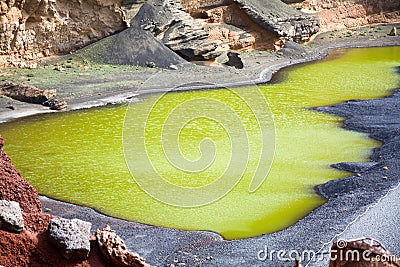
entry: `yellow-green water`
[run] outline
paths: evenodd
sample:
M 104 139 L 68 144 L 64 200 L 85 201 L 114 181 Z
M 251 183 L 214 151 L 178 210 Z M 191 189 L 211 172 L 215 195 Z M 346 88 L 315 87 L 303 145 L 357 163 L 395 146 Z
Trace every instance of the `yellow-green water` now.
M 62 200 L 92 207 L 108 215 L 148 224 L 183 229 L 216 231 L 229 239 L 250 237 L 281 230 L 291 225 L 325 201 L 313 191 L 313 186 L 334 179 L 346 176 L 346 174 L 330 168 L 329 164 L 346 161 L 367 161 L 371 148 L 380 145 L 363 134 L 340 129 L 342 118 L 314 112 L 306 108 L 338 103 L 352 99 L 367 99 L 381 97 L 388 94 L 400 84 L 394 68 L 400 64 L 400 47 L 388 47 L 337 51 L 327 59 L 315 63 L 292 67 L 280 73 L 277 77 L 280 82 L 260 87 L 274 116 L 276 128 L 276 155 L 270 173 L 261 187 L 254 193 L 249 193 L 250 173 L 257 160 L 256 156 L 250 154 L 249 165 L 243 178 L 231 192 L 221 199 L 211 204 L 196 208 L 181 208 L 168 205 L 155 200 L 140 189 L 131 176 L 126 165 L 122 144 L 122 132 L 126 106 L 108 107 L 72 112 L 43 115 L 26 118 L 0 125 L 0 133 L 4 136 L 6 144 L 5 149 L 18 169 L 43 195 Z M 151 116 L 152 126 L 147 130 L 149 153 L 158 171 L 168 176 L 168 181 L 185 186 L 200 186 L 212 181 L 214 176 L 224 171 L 217 168 L 224 165 L 230 154 L 229 137 L 213 120 L 200 119 L 190 123 L 180 132 L 179 144 L 183 154 L 193 160 L 199 157 L 198 143 L 206 137 L 212 137 L 218 149 L 215 164 L 204 172 L 196 174 L 183 174 L 168 165 L 159 146 L 161 125 L 168 113 L 176 103 L 202 97 L 220 101 L 233 108 L 239 115 L 248 135 L 250 147 L 256 150 L 260 143 L 255 138 L 259 133 L 251 113 L 244 107 L 235 104 L 237 100 L 229 90 L 211 90 L 167 94 Z M 155 96 L 150 96 L 147 100 L 134 104 L 138 117 L 147 115 L 141 113 Z M 194 104 L 193 109 L 205 108 Z M 220 112 L 217 108 L 212 110 L 216 113 Z

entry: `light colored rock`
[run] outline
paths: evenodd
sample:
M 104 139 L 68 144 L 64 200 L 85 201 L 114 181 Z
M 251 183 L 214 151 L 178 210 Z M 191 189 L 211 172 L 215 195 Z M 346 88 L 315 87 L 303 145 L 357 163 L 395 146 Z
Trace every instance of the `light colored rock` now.
M 64 258 L 69 259 L 85 260 L 88 258 L 90 251 L 90 235 L 91 223 L 76 219 L 71 220 L 62 218 L 55 218 L 51 220 L 48 231 L 50 240 L 57 246 L 60 252 Z
M 123 240 L 112 230 L 107 224 L 102 230 L 97 230 L 96 235 L 97 241 L 99 245 L 101 253 L 112 266 L 119 267 L 152 267 L 146 263 L 144 258 L 140 257 L 138 254 L 131 251 L 127 248 Z
M 30 62 L 34 63 L 43 57 L 71 51 L 94 42 L 115 32 L 126 28 L 125 16 L 121 8 L 121 2 L 124 0 L 89 0 L 83 1 L 59 0 L 55 1 L 43 0 L 13 0 L 13 1 L 0 1 L 0 67 L 4 67 L 13 65 L 19 67 L 32 65 L 24 63 Z
M 400 23 L 400 1 L 396 0 L 344 0 L 340 1 L 334 0 L 306 0 L 295 5 L 303 11 L 309 13 L 316 13 L 320 19 L 321 31 L 325 31 L 342 30 L 350 28 L 360 27 L 373 24 L 382 23 Z
M 17 232 L 18 233 L 23 231 L 24 229 L 24 222 L 22 214 L 19 203 L 12 201 L 0 200 L 0 229 L 2 229 L 13 232 Z

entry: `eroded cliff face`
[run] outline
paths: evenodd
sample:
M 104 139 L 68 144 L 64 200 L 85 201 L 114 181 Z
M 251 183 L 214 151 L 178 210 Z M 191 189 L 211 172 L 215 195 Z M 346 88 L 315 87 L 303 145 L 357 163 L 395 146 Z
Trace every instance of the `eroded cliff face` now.
M 283 44 L 283 40 L 291 40 L 301 43 L 309 40 L 311 36 L 317 32 L 319 28 L 319 23 L 317 17 L 309 14 L 305 14 L 289 7 L 279 0 L 262 1 L 256 0 L 182 0 L 182 4 L 185 9 L 193 18 L 203 21 L 205 29 L 209 32 L 209 38 L 220 41 L 221 49 L 242 50 L 256 49 L 261 50 L 278 50 Z
M 124 20 L 124 14 L 121 8 L 121 0 L 6 0 L 0 1 L 0 67 L 11 66 L 28 67 L 38 59 L 61 53 L 69 52 L 82 47 L 98 40 L 115 32 L 126 28 L 126 24 Z
M 321 26 L 321 31 L 341 30 L 343 29 L 354 28 L 368 25 L 382 23 L 400 23 L 400 0 L 346 0 L 342 1 L 330 0 L 305 0 L 304 2 L 295 4 L 293 5 L 305 12 L 318 14 Z
M 205 29 L 209 34 L 209 38 L 218 42 L 219 50 L 248 50 L 252 49 L 265 50 L 275 50 L 279 48 L 280 40 L 278 34 L 268 30 L 262 27 L 251 19 L 245 11 L 241 9 L 239 5 L 232 0 L 182 0 L 182 4 L 186 12 L 190 14 L 196 20 L 201 21 Z

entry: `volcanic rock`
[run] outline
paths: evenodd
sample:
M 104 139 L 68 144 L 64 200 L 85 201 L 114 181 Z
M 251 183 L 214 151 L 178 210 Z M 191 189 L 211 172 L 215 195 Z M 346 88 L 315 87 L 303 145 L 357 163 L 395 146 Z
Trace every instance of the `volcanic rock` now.
M 6 84 L 0 85 L 0 94 L 14 99 L 19 101 L 37 104 L 41 104 L 47 101 L 56 95 L 56 90 L 42 90 L 36 87 L 28 85 L 11 83 Z
M 189 60 L 196 59 L 205 60 L 215 58 L 221 54 L 216 50 L 218 46 L 217 42 L 208 38 L 208 34 L 204 29 L 202 23 L 191 17 L 184 9 L 180 0 L 166 0 L 162 1 L 152 0 L 142 6 L 138 13 L 132 21 L 130 26 L 139 25 L 143 29 L 150 32 L 172 50 L 184 58 Z
M 244 66 L 242 61 L 238 53 L 232 52 L 228 52 L 227 57 L 228 55 L 228 61 L 225 63 L 226 65 L 234 67 L 238 69 L 243 69 Z
M 4 229 L 12 232 L 16 232 L 19 233 L 23 231 L 24 227 L 24 222 L 22 214 L 20 207 L 18 203 L 13 201 L 0 200 L 0 229 Z
M 397 28 L 395 27 L 393 27 L 389 34 L 389 36 L 397 36 Z
M 333 164 L 331 166 L 334 168 L 345 171 L 356 173 L 361 173 L 366 171 L 371 168 L 372 168 L 377 165 L 377 162 L 345 162 L 341 163 Z
M 48 89 L 43 90 L 31 85 L 19 84 L 11 83 L 7 83 L 0 85 L 0 94 L 14 99 L 20 101 L 29 103 L 40 104 L 51 107 L 50 109 L 58 110 L 63 109 L 67 107 L 67 102 L 59 98 L 56 98 L 56 90 L 46 90 Z
M 69 259 L 74 259 L 85 260 L 88 258 L 90 250 L 90 233 L 91 223 L 76 219 L 71 220 L 62 218 L 55 218 L 51 220 L 49 228 L 49 235 L 50 239 L 59 249 L 64 258 Z
M 41 103 L 45 106 L 51 107 L 49 108 L 52 110 L 59 110 L 66 109 L 67 107 L 67 102 L 65 100 L 58 98 L 54 96 L 55 97 L 52 97 L 48 100 L 43 103 Z
M 102 254 L 112 266 L 119 267 L 152 267 L 144 261 L 146 259 L 141 258 L 138 254 L 128 250 L 123 240 L 112 230 L 107 224 L 102 230 L 96 230 L 96 237 Z

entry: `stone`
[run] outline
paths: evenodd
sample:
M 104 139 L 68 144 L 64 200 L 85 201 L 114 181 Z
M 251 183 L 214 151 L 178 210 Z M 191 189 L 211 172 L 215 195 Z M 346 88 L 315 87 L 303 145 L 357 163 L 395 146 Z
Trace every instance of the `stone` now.
M 362 239 L 348 240 L 340 240 L 334 243 L 331 248 L 331 254 L 329 267 L 341 266 L 358 267 L 368 267 L 372 266 L 389 267 L 396 267 L 400 266 L 400 259 L 390 252 L 384 247 L 382 243 L 377 240 L 370 238 L 360 238 Z
M 169 67 L 169 69 L 174 70 L 178 70 L 179 69 L 178 66 L 171 64 Z
M 3 229 L 12 232 L 21 233 L 24 229 L 24 221 L 19 203 L 12 201 L 0 200 L 0 229 Z
M 110 227 L 111 226 L 106 225 L 102 230 L 96 230 L 96 236 L 99 247 L 102 254 L 105 258 L 112 266 L 119 267 L 151 267 L 151 265 L 147 264 L 144 258 L 140 257 L 137 253 L 130 251 L 126 246 L 124 242 Z
M 68 106 L 66 101 L 60 98 L 56 97 L 51 97 L 51 98 L 43 103 L 44 106 L 46 106 L 50 107 L 51 110 L 62 110 L 67 108 L 67 106 Z
M 332 164 L 331 167 L 344 171 L 355 173 L 362 173 L 367 171 L 372 168 L 378 164 L 377 162 L 344 162 L 342 163 Z
M 228 55 L 228 61 L 225 63 L 226 65 L 234 67 L 238 69 L 243 69 L 244 65 L 238 53 L 232 52 L 228 52 L 227 57 Z
M 36 87 L 30 85 L 11 83 L 8 83 L 0 85 L 0 94 L 14 99 L 20 101 L 30 103 L 38 104 L 42 104 L 50 99 L 56 95 L 56 90 L 42 90 Z
M 393 27 L 390 32 L 389 35 L 390 36 L 397 36 L 397 28 L 395 27 Z
M 63 257 L 67 259 L 80 260 L 85 260 L 88 258 L 90 251 L 90 231 L 92 224 L 78 219 L 72 219 L 72 220 L 61 218 L 53 218 L 50 223 L 48 233 L 50 240 L 56 245 Z

